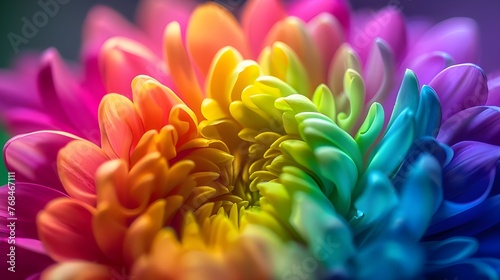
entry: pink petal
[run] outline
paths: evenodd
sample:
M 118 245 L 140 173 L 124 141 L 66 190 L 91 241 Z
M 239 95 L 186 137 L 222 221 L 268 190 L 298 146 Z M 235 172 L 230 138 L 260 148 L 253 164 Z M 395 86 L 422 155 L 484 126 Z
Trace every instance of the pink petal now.
M 42 185 L 64 192 L 64 190 L 59 179 L 57 172 L 57 154 L 59 150 L 71 141 L 79 138 L 68 133 L 56 131 L 39 131 L 17 136 L 11 139 L 5 144 L 4 151 L 4 156 L 7 169 L 12 172 L 16 172 L 16 180 L 19 182 L 33 183 Z
M 379 38 L 385 41 L 391 49 L 394 54 L 397 63 L 401 60 L 406 51 L 407 43 L 407 38 L 405 21 L 403 15 L 397 10 L 393 8 L 386 8 L 371 16 L 371 20 L 360 26 L 355 27 L 350 41 L 352 46 L 358 53 L 362 61 L 366 61 L 370 50 L 374 43 L 375 39 Z
M 307 24 L 307 28 L 311 34 L 313 40 L 318 48 L 319 52 L 321 56 L 321 61 L 323 61 L 323 68 L 327 70 L 329 66 L 337 49 L 344 43 L 346 39 L 343 33 L 342 28 L 340 24 L 335 17 L 331 15 L 326 13 L 322 13 L 314 18 Z M 323 79 L 326 80 L 326 77 Z
M 191 12 L 195 6 L 195 1 L 158 0 L 144 0 L 139 3 L 136 17 L 138 24 L 152 40 L 155 47 L 161 47 L 163 44 L 163 34 L 166 26 L 170 23 L 175 21 L 179 23 L 183 35 L 185 34 L 188 20 Z
M 65 194 L 52 188 L 36 184 L 18 182 L 14 185 L 5 185 L 0 188 L 0 199 L 6 203 L 0 203 L 0 216 L 4 218 L 7 223 L 9 218 L 16 218 L 15 222 L 16 226 L 16 241 L 20 238 L 38 239 L 36 224 L 36 216 L 40 210 L 44 208 L 47 203 L 57 198 L 66 196 Z M 7 203 L 10 191 L 15 191 L 15 205 L 11 206 Z M 9 230 L 7 227 L 3 226 L 0 230 L 6 236 L 8 236 Z M 16 181 L 18 180 L 16 173 Z M 14 215 L 10 215 L 10 213 L 14 213 Z
M 264 41 L 268 32 L 273 26 L 277 22 L 286 17 L 286 13 L 280 1 L 276 0 L 249 0 L 247 3 L 243 11 L 242 20 L 242 26 L 248 38 L 251 50 L 254 57 L 258 57 L 264 46 Z
M 350 20 L 350 9 L 347 1 L 343 0 L 299 0 L 292 3 L 287 9 L 290 15 L 300 17 L 303 21 L 308 22 L 315 17 L 320 14 L 325 12 L 333 15 L 343 27 L 344 31 L 349 30 Z
M 101 69 L 107 92 L 114 93 L 118 93 L 126 96 L 131 99 L 132 98 L 131 83 L 136 76 L 141 74 L 151 76 L 162 83 L 168 86 L 172 86 L 172 81 L 167 75 L 167 71 L 163 61 L 159 58 L 144 45 L 126 38 L 121 37 L 118 37 L 107 40 L 100 52 Z
M 105 6 L 94 6 L 85 19 L 83 30 L 83 34 L 84 54 L 97 53 L 104 42 L 110 38 L 118 36 L 125 37 L 139 42 L 146 45 L 149 45 L 149 40 L 144 33 L 131 23 L 119 13 Z

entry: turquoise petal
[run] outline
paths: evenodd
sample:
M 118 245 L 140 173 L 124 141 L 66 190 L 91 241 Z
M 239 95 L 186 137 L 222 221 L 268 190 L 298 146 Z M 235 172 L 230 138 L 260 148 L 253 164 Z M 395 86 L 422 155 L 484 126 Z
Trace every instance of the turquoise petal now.
M 443 198 L 442 185 L 442 172 L 440 164 L 437 159 L 428 154 L 423 154 L 415 163 L 414 167 L 410 170 L 407 179 L 400 189 L 400 202 L 392 219 L 392 228 L 404 228 L 418 241 L 426 231 L 433 215 L 441 204 Z
M 364 215 L 363 219 L 357 224 L 356 228 L 359 231 L 369 225 L 376 223 L 387 216 L 390 211 L 396 207 L 399 201 L 397 194 L 391 182 L 387 176 L 377 171 L 372 171 L 367 177 L 365 190 L 359 198 L 355 201 L 354 205 L 357 210 L 362 212 Z
M 367 170 L 378 170 L 385 174 L 391 174 L 400 164 L 404 158 L 414 139 L 415 124 L 412 111 L 405 109 L 398 117 L 394 123 L 389 129 L 382 139 L 379 145 L 377 146 L 372 154 L 372 158 L 369 163 Z
M 424 85 L 422 88 L 421 94 L 420 101 L 415 118 L 417 123 L 416 132 L 416 138 L 419 138 L 423 136 L 431 136 L 435 137 L 438 134 L 442 118 L 441 107 L 438 97 L 436 93 L 430 86 Z
M 389 121 L 388 127 L 390 128 L 395 121 L 398 117 L 404 110 L 408 109 L 413 112 L 417 112 L 417 110 L 419 103 L 419 94 L 420 94 L 418 81 L 413 71 L 408 69 L 405 73 L 401 86 L 399 90 L 395 104 Z
M 331 205 L 320 203 L 305 193 L 299 192 L 294 195 L 292 211 L 290 218 L 290 224 L 308 244 L 309 249 L 311 250 L 317 260 L 322 262 L 328 270 L 334 269 L 344 265 L 345 262 L 355 254 L 355 248 L 353 238 L 348 225 L 342 217 L 337 214 Z

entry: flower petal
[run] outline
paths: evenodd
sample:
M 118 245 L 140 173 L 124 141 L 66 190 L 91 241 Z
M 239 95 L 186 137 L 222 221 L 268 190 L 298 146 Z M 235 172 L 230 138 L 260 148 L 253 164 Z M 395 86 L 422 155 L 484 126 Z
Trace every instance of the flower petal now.
M 16 227 L 15 231 L 16 238 L 27 238 L 38 239 L 36 224 L 35 222 L 37 213 L 44 208 L 47 203 L 57 198 L 66 196 L 64 193 L 45 186 L 28 183 L 18 182 L 14 185 L 7 185 L 0 187 L 0 197 L 5 203 L 0 203 L 0 216 L 6 219 L 13 216 L 9 214 L 11 208 L 15 209 Z M 15 204 L 11 206 L 8 203 L 9 191 L 13 190 L 15 194 Z M 8 227 L 2 227 L 1 232 L 8 235 Z
M 285 8 L 281 5 L 281 1 L 275 0 L 265 1 L 267 0 L 249 0 L 247 3 L 243 11 L 242 18 L 242 26 L 248 38 L 252 53 L 254 57 L 257 57 L 264 46 L 264 40 L 269 31 L 274 25 L 277 22 L 286 17 Z
M 299 0 L 295 1 L 287 8 L 289 15 L 295 16 L 301 18 L 303 21 L 308 22 L 315 17 L 320 14 L 325 12 L 330 14 L 334 16 L 342 26 L 345 31 L 349 30 L 350 18 L 350 9 L 347 1 L 343 0 L 337 0 L 333 1 L 329 0 Z
M 479 32 L 477 24 L 472 19 L 466 18 L 453 18 L 441 22 L 430 29 L 412 46 L 406 58 L 408 62 L 425 53 L 431 53 L 437 51 L 443 52 L 449 54 L 456 63 L 473 63 L 477 61 L 477 55 L 479 52 Z
M 413 70 L 418 78 L 420 84 L 429 84 L 434 77 L 438 75 L 441 71 L 454 64 L 452 57 L 448 54 L 440 51 L 436 51 L 431 53 L 425 53 L 415 58 L 408 64 L 407 68 Z
M 452 66 L 444 70 L 435 77 L 429 84 L 436 92 L 442 105 L 442 113 L 443 121 L 447 119 L 456 113 L 470 107 L 484 105 L 488 95 L 488 89 L 486 76 L 481 68 L 473 64 L 461 64 Z
M 149 36 L 153 42 L 155 51 L 162 46 L 163 42 L 162 38 L 163 36 L 165 26 L 174 21 L 178 23 L 182 32 L 185 32 L 190 13 L 195 7 L 195 1 L 157 0 L 145 0 L 139 2 L 136 16 L 138 24 Z
M 381 39 L 387 43 L 395 58 L 395 62 L 400 62 L 404 53 L 406 52 L 407 42 L 406 27 L 403 15 L 396 8 L 386 8 L 373 15 L 371 20 L 370 20 L 362 27 L 357 27 L 352 35 L 352 46 L 358 53 L 362 61 L 366 61 L 368 57 L 369 52 L 373 45 L 376 39 Z
M 39 131 L 31 133 L 17 136 L 9 140 L 4 147 L 4 157 L 6 162 L 6 166 L 9 171 L 16 173 L 16 180 L 19 182 L 34 183 L 42 185 L 64 192 L 64 190 L 57 174 L 57 154 L 61 148 L 71 141 L 79 138 L 68 133 L 53 131 Z
M 44 271 L 41 276 L 41 279 L 57 279 L 61 280 L 82 279 L 106 280 L 113 279 L 128 279 L 130 276 L 123 272 L 126 271 L 118 271 L 109 267 L 92 262 L 79 261 L 75 260 L 61 263 L 51 266 Z
M 90 142 L 82 140 L 74 140 L 60 150 L 57 160 L 58 173 L 61 181 L 65 189 L 70 196 L 95 207 L 96 201 L 95 176 L 97 168 L 103 163 L 109 159 L 102 149 Z
M 500 135 L 500 128 L 498 124 L 500 121 L 500 108 L 492 106 L 479 106 L 466 109 L 454 115 L 443 123 L 441 127 L 437 138 L 441 141 L 449 145 L 453 145 L 460 142 L 468 140 L 482 142 L 494 145 L 500 146 L 500 138 L 497 136 Z
M 249 47 L 243 32 L 237 21 L 231 13 L 217 4 L 209 2 L 201 5 L 195 9 L 191 16 L 188 27 L 187 34 L 187 47 L 192 58 L 204 77 L 206 77 L 213 58 L 220 49 L 225 46 L 231 46 L 238 50 L 244 57 L 250 57 Z
M 168 25 L 165 31 L 164 37 L 165 55 L 173 82 L 178 90 L 177 94 L 197 115 L 198 119 L 203 119 L 200 108 L 205 94 L 203 93 L 197 78 L 195 70 L 182 41 L 180 25 L 174 21 Z
M 71 75 L 71 71 L 65 66 L 63 61 L 56 50 L 50 49 L 43 54 L 41 66 L 38 76 L 38 85 L 41 99 L 48 113 L 56 119 L 67 120 L 67 122 L 72 125 L 73 129 L 78 136 L 83 136 L 82 134 L 97 130 L 97 116 L 95 112 L 99 101 L 94 98 L 89 92 L 85 91 Z
M 168 86 L 172 85 L 170 78 L 167 74 L 167 70 L 162 60 L 153 53 L 146 46 L 139 43 L 123 37 L 115 37 L 106 41 L 102 48 L 100 53 L 101 69 L 107 92 L 122 94 L 130 98 L 132 97 L 131 86 L 130 84 L 134 77 L 141 74 L 150 76 L 158 80 Z
M 128 162 L 130 154 L 142 135 L 145 133 L 142 121 L 139 116 L 137 110 L 132 102 L 124 96 L 116 94 L 108 94 L 103 99 L 99 108 L 99 122 L 101 133 L 101 143 L 102 148 L 110 158 L 114 158 L 118 157 L 124 159 Z
M 100 250 L 94 238 L 92 230 L 92 216 L 95 211 L 95 209 L 82 202 L 68 198 L 60 198 L 50 202 L 43 211 L 38 214 L 37 218 L 38 232 L 40 239 L 43 243 L 46 250 L 53 259 L 60 262 L 78 259 L 106 263 L 106 258 Z

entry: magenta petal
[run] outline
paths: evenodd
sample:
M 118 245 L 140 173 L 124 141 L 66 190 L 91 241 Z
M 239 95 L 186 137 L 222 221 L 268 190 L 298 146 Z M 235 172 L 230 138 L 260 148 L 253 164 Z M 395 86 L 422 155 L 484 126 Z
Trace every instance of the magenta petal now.
M 412 69 L 415 73 L 418 79 L 420 84 L 429 84 L 433 78 L 446 68 L 454 64 L 452 57 L 447 54 L 442 52 L 437 51 L 430 53 L 426 53 L 418 57 L 411 61 L 407 67 L 408 69 Z
M 477 56 L 479 48 L 479 33 L 477 25 L 473 20 L 466 18 L 453 18 L 444 21 L 436 25 L 424 34 L 409 51 L 407 59 L 411 60 L 423 54 L 438 51 L 444 52 L 450 55 L 456 63 L 476 62 L 478 58 Z
M 370 51 L 376 39 L 379 38 L 385 41 L 390 47 L 396 59 L 395 61 L 399 62 L 406 51 L 407 38 L 406 31 L 406 27 L 404 18 L 399 11 L 393 8 L 387 8 L 369 17 L 372 18 L 364 24 L 355 28 L 351 38 L 351 43 L 353 47 L 358 53 L 362 61 L 366 61 Z
M 489 93 L 486 105 L 496 106 L 500 106 L 500 73 L 496 73 L 491 75 L 488 77 L 488 85 Z
M 55 119 L 51 116 L 43 112 L 37 111 L 32 109 L 22 108 L 18 108 L 10 110 L 4 112 L 5 118 L 5 122 L 10 132 L 15 135 L 23 134 L 28 133 L 35 131 L 42 130 L 60 130 L 69 132 L 74 133 L 78 131 L 71 127 L 67 124 Z
M 38 77 L 38 81 L 40 96 L 43 101 L 48 113 L 56 119 L 65 120 L 73 127 L 77 129 L 79 136 L 83 134 L 98 130 L 97 113 L 98 102 L 86 90 L 82 89 L 62 60 L 57 51 L 53 49 L 49 49 L 44 55 L 42 59 L 42 65 Z
M 441 127 L 438 137 L 439 140 L 449 145 L 468 140 L 482 142 L 500 146 L 500 126 L 498 125 L 500 122 L 500 108 L 494 107 L 480 106 L 469 108 L 454 115 L 444 122 Z
M 0 188 L 0 197 L 5 203 L 0 203 L 0 216 L 5 219 L 16 218 L 15 222 L 16 226 L 16 238 L 38 239 L 36 223 L 36 217 L 39 211 L 43 209 L 48 202 L 59 197 L 65 196 L 65 194 L 52 188 L 36 184 L 18 182 L 14 185 L 5 185 Z M 11 188 L 15 187 L 14 191 L 15 199 L 15 205 L 11 206 L 7 203 L 9 195 L 9 187 Z M 40 253 L 45 251 L 41 248 L 35 247 L 31 247 L 27 243 L 25 247 Z M 8 228 L 4 226 L 0 229 L 0 233 L 8 234 Z M 14 213 L 14 215 L 9 214 Z
M 36 109 L 42 108 L 42 104 L 37 94 L 36 74 L 37 75 L 40 62 L 39 56 L 36 54 L 24 54 L 17 58 L 14 64 L 13 70 L 0 70 L 0 101 L 0 112 L 4 112 L 4 110 L 11 109 L 15 107 L 24 107 Z
M 308 22 L 315 17 L 320 14 L 325 12 L 331 14 L 336 17 L 336 18 L 343 27 L 346 34 L 349 29 L 350 21 L 350 9 L 347 1 L 343 0 L 296 0 L 288 7 L 288 11 L 290 15 L 298 17 L 302 19 L 303 21 Z
M 444 121 L 456 113 L 470 107 L 484 105 L 488 95 L 487 81 L 486 76 L 480 67 L 472 64 L 461 64 L 452 66 L 444 70 L 435 77 L 429 84 L 436 92 L 439 98 L 442 108 L 442 120 Z
M 279 0 L 272 0 L 268 1 L 264 0 L 251 0 L 246 4 L 242 18 L 242 25 L 247 35 L 253 56 L 257 57 L 260 53 L 263 47 L 264 41 L 268 33 L 272 29 L 273 25 L 285 17 L 287 15 Z
M 57 172 L 57 154 L 59 150 L 72 140 L 81 139 L 68 133 L 53 131 L 39 131 L 31 133 L 17 136 L 9 140 L 4 147 L 4 156 L 7 169 L 12 172 L 16 172 L 16 180 L 19 182 L 33 183 L 43 185 L 60 191 L 65 192 L 59 179 Z
M 21 246 L 16 246 L 15 253 L 15 263 L 16 261 L 15 273 L 7 270 L 10 265 L 5 261 L 9 256 L 5 256 L 10 253 L 10 244 L 1 239 L 0 244 L 0 249 L 3 255 L 2 260 L 3 261 L 2 268 L 0 272 L 0 279 L 40 279 L 35 277 L 46 268 L 55 263 L 51 258 L 46 255 L 41 254 L 37 252 L 26 249 Z

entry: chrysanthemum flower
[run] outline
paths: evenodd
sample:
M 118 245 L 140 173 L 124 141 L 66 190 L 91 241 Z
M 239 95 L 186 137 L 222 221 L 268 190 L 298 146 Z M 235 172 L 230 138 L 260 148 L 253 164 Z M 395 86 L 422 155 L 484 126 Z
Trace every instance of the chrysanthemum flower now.
M 19 204 L 30 205 L 21 215 L 17 242 L 22 256 L 37 262 L 27 273 L 41 272 L 44 279 L 99 279 L 135 277 L 139 279 L 265 279 L 284 278 L 411 279 L 420 277 L 457 276 L 499 278 L 497 219 L 492 214 L 498 207 L 496 172 L 498 157 L 495 128 L 491 126 L 497 115 L 497 107 L 482 106 L 495 103 L 495 78 L 488 84 L 482 69 L 472 64 L 449 64 L 475 61 L 475 25 L 467 19 L 449 20 L 423 33 L 412 24 L 407 38 L 404 20 L 396 10 L 387 9 L 370 18 L 351 19 L 347 7 L 343 1 L 300 1 L 284 8 L 278 1 L 250 1 L 244 10 L 241 24 L 227 11 L 214 3 L 198 6 L 187 21 L 187 13 L 181 13 L 178 23 L 162 23 L 151 17 L 167 6 L 153 0 L 144 2 L 142 22 L 156 37 L 123 30 L 123 37 L 96 40 L 88 49 L 99 50 L 89 69 L 100 67 L 102 78 L 90 78 L 76 88 L 65 83 L 67 76 L 54 52 L 46 54 L 57 62 L 38 74 L 40 83 L 49 85 L 47 98 L 66 110 L 49 119 L 72 121 L 71 130 L 63 122 L 52 127 L 63 131 L 39 131 L 14 137 L 3 149 L 8 169 L 16 172 Z M 79 117 L 93 116 L 98 122 L 100 138 L 69 134 L 77 128 Z M 102 84 L 106 92 L 98 108 L 93 108 L 101 95 L 87 96 L 92 84 Z M 472 39 L 458 46 L 450 43 L 466 38 Z M 120 30 L 131 28 L 117 19 Z M 71 96 L 67 88 L 83 93 Z

